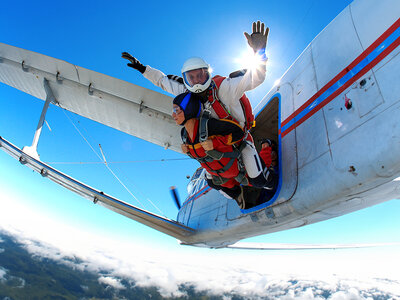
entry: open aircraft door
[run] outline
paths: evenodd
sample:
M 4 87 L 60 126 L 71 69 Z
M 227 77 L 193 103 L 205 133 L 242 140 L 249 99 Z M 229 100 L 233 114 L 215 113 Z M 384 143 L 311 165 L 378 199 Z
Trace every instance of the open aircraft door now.
M 276 142 L 278 147 L 278 158 L 279 182 L 275 193 L 272 197 L 256 207 L 246 210 L 248 212 L 256 211 L 270 205 L 284 202 L 290 199 L 295 192 L 297 185 L 297 158 L 296 135 L 296 130 L 293 130 L 283 138 L 281 132 L 281 122 L 294 112 L 293 87 L 288 83 L 284 83 L 271 91 L 255 109 L 256 117 L 256 127 L 251 131 L 256 145 L 259 151 L 261 147 L 259 143 L 261 139 L 268 138 Z
M 276 93 L 264 99 L 268 101 L 256 116 L 256 126 L 253 134 L 258 147 L 260 147 L 259 140 L 264 137 L 272 139 L 277 142 L 278 146 L 279 176 L 279 183 L 275 195 L 265 203 L 265 207 L 274 203 L 276 204 L 284 202 L 290 199 L 295 192 L 297 185 L 297 158 L 296 135 L 296 130 L 293 130 L 283 138 L 281 132 L 281 122 L 294 111 L 293 87 L 288 83 L 284 83 L 277 88 Z

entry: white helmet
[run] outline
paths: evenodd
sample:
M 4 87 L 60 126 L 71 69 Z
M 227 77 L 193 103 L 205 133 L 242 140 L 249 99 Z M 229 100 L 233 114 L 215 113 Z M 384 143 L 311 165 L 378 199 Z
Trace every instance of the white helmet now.
M 181 70 L 186 88 L 190 91 L 194 93 L 199 93 L 205 91 L 210 85 L 211 81 L 210 66 L 202 59 L 198 57 L 192 57 L 185 61 Z

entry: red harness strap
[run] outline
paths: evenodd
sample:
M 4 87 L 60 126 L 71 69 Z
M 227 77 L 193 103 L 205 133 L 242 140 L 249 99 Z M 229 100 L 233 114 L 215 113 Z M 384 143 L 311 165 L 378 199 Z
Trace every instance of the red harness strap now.
M 217 115 L 220 119 L 226 119 L 233 120 L 238 123 L 232 116 L 229 111 L 225 106 L 219 99 L 218 94 L 218 89 L 222 82 L 225 78 L 220 76 L 215 76 L 213 79 L 215 85 L 213 84 L 212 88 L 209 90 L 208 99 L 213 109 Z
M 218 75 L 212 78 L 214 83 L 215 83 L 209 91 L 208 97 L 208 101 L 209 101 L 213 109 L 217 115 L 221 119 L 227 119 L 235 121 L 239 124 L 239 122 L 235 119 L 233 117 L 229 111 L 222 102 L 218 99 L 218 90 L 223 80 L 226 78 Z M 250 128 L 255 126 L 255 121 L 254 116 L 251 105 L 249 100 L 245 94 L 239 99 L 244 113 L 245 119 L 245 129 L 249 130 Z

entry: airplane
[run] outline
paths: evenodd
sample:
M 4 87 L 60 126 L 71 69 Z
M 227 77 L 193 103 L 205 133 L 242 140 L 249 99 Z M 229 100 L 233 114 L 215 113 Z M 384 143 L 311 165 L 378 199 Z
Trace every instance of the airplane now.
M 8 85 L 45 101 L 32 145 L 21 149 L 0 136 L 0 148 L 23 164 L 60 185 L 100 205 L 178 239 L 182 245 L 215 248 L 253 248 L 238 241 L 246 238 L 296 228 L 336 217 L 399 197 L 400 191 L 400 87 L 398 81 L 400 70 L 400 2 L 396 0 L 355 0 L 338 15 L 306 48 L 298 58 L 255 108 L 256 126 L 251 132 L 256 141 L 267 137 L 277 142 L 279 182 L 272 196 L 259 190 L 251 195 L 253 206 L 241 210 L 235 202 L 207 186 L 204 169 L 197 169 L 188 185 L 188 196 L 180 208 L 176 220 L 165 218 L 110 196 L 75 179 L 42 162 L 36 150 L 47 110 L 51 104 L 163 147 L 179 152 L 181 143 L 178 128 L 170 115 L 172 97 L 41 54 L 0 43 L 0 81 Z M 263 245 L 261 249 L 281 249 L 338 248 L 338 245 L 312 246 Z

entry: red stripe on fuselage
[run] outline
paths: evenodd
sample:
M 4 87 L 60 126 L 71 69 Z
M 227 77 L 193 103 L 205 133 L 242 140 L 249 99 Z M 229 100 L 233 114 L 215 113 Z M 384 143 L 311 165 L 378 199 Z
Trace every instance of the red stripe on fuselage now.
M 335 98 L 356 81 L 370 70 L 382 60 L 396 48 L 400 45 L 400 37 L 397 39 L 372 61 L 366 66 L 358 73 L 323 101 L 314 107 L 313 110 L 301 119 L 291 126 L 281 134 L 282 137 L 286 136 L 289 132 L 301 124 L 308 119 L 318 111 L 324 106 Z
M 341 78 L 358 64 L 365 58 L 379 45 L 395 31 L 400 25 L 400 18 L 392 25 L 374 42 L 362 53 L 350 64 L 338 74 L 299 108 L 280 124 L 282 128 L 284 126 L 294 118 L 302 111 L 306 108 L 316 99 Z M 301 124 L 318 110 L 317 107 L 321 107 L 320 105 L 323 103 L 327 104 L 330 100 L 326 101 L 332 97 L 330 96 L 325 100 L 314 108 L 314 112 L 308 115 L 296 124 L 296 123 L 288 128 L 283 134 L 284 137 L 288 133 L 294 128 Z M 394 48 L 391 51 L 381 58 L 378 62 L 388 55 Z M 376 59 L 382 55 L 386 51 L 389 47 L 379 55 Z M 368 69 L 364 74 L 370 69 L 378 63 L 376 63 Z M 366 66 L 367 67 L 371 65 L 371 63 Z M 395 43 L 399 41 L 396 40 Z
M 197 199 L 201 196 L 205 194 L 210 190 L 213 189 L 207 185 L 206 185 L 201 189 L 197 192 L 197 193 L 193 195 L 187 200 L 183 203 L 182 208 L 192 201 L 196 200 Z

